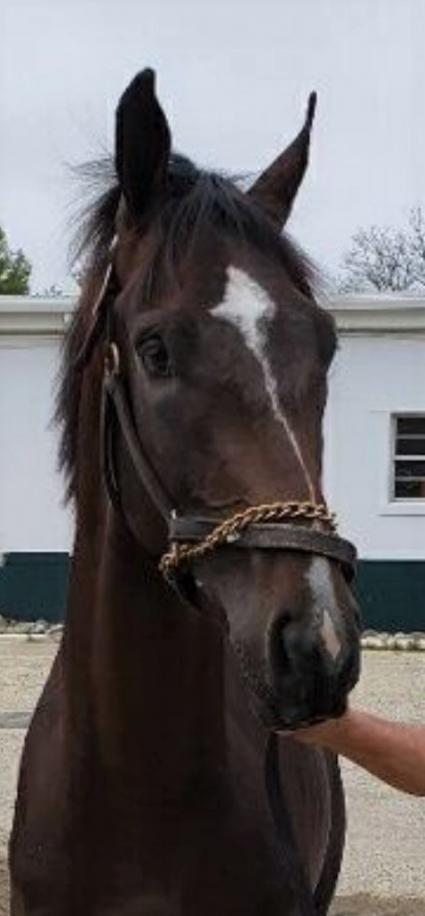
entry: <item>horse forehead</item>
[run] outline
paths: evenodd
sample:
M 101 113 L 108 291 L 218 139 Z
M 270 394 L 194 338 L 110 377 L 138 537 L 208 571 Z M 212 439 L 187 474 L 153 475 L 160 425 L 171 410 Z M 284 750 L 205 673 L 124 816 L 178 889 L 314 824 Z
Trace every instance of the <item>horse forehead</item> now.
M 277 311 L 276 303 L 265 289 L 247 273 L 243 269 L 230 265 L 227 269 L 225 288 L 222 300 L 212 309 L 213 316 L 228 322 L 237 328 L 242 335 L 249 348 L 255 352 L 257 357 L 267 343 L 272 323 Z
M 271 364 L 269 353 L 269 339 L 271 326 L 277 309 L 276 304 L 263 287 L 241 269 L 231 266 L 227 270 L 227 281 L 222 301 L 212 310 L 215 316 L 230 323 L 236 327 L 242 336 L 247 347 L 253 354 L 261 370 L 264 390 L 269 401 L 272 416 L 284 432 L 292 448 L 306 481 L 309 497 L 313 502 L 315 498 L 315 488 L 303 455 L 295 432 L 290 423 L 279 394 L 278 380 Z

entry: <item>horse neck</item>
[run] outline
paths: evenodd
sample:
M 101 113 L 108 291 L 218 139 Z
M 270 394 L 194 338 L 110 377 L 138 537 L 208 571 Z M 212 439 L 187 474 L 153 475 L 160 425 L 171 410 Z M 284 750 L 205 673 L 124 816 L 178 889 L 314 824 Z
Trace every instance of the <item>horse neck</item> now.
M 67 624 L 65 629 L 63 654 L 68 705 L 73 731 L 90 736 L 96 751 L 98 766 L 106 773 L 114 791 L 137 785 L 149 801 L 173 799 L 179 796 L 197 781 L 206 780 L 220 768 L 224 751 L 223 699 L 222 695 L 223 665 L 222 638 L 217 628 L 195 610 L 184 604 L 162 580 L 156 564 L 129 531 L 121 515 L 108 504 L 99 468 L 94 469 L 93 456 L 99 453 L 99 426 L 92 403 L 92 415 L 86 410 L 90 440 L 85 441 L 81 460 L 76 540 L 71 575 Z

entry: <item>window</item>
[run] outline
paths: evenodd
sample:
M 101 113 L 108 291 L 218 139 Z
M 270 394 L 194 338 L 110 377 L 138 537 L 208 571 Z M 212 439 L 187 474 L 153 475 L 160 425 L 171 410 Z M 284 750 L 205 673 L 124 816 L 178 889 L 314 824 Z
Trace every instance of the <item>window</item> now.
M 392 498 L 398 500 L 425 500 L 425 414 L 420 415 L 406 415 L 394 416 L 394 458 L 393 489 Z

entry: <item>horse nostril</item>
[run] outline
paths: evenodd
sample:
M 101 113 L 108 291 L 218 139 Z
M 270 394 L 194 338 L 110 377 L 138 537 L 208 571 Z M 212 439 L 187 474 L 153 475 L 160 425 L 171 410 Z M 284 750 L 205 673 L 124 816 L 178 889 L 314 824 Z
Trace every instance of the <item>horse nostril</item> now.
M 274 623 L 270 635 L 270 654 L 273 673 L 281 676 L 291 672 L 298 657 L 300 652 L 300 637 L 299 628 L 294 620 L 294 615 L 289 611 L 285 611 Z
M 269 654 L 273 679 L 279 679 L 287 675 L 308 681 L 316 677 L 337 678 L 347 663 L 351 669 L 351 664 L 341 646 L 338 643 L 338 651 L 330 652 L 323 633 L 319 633 L 316 627 L 299 621 L 289 611 L 279 616 L 272 629 Z
M 279 632 L 278 641 L 278 645 L 276 651 L 277 656 L 277 660 L 280 665 L 283 669 L 289 669 L 289 657 L 286 642 L 285 632 L 285 628 L 281 627 Z

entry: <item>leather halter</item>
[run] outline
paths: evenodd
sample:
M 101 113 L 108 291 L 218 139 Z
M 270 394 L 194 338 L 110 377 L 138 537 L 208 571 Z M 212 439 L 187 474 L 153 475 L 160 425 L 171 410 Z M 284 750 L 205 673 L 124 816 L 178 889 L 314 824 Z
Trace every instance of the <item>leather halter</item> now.
M 183 541 L 187 545 L 195 545 L 209 537 L 223 519 L 213 519 L 200 516 L 181 516 L 176 512 L 172 501 L 149 458 L 138 435 L 133 418 L 121 369 L 120 353 L 117 343 L 111 339 L 110 311 L 113 303 L 120 290 L 113 263 L 113 255 L 118 244 L 115 236 L 110 247 L 108 266 L 93 308 L 89 330 L 78 360 L 85 363 L 91 353 L 94 340 L 98 338 L 100 318 L 106 316 L 106 349 L 104 365 L 101 424 L 101 462 L 107 491 L 111 502 L 122 510 L 119 483 L 115 466 L 115 440 L 117 432 L 121 433 L 139 480 L 167 526 L 170 542 L 175 551 Z M 329 517 L 325 521 L 332 530 L 324 531 L 291 521 L 267 522 L 254 523 L 225 542 L 238 549 L 283 550 L 323 556 L 338 562 L 347 581 L 351 581 L 355 575 L 356 563 L 356 550 L 352 544 L 335 533 Z M 162 563 L 160 569 L 173 585 L 177 585 L 179 563 L 170 564 Z
M 356 559 L 355 547 L 348 541 L 329 531 L 325 532 L 286 522 L 282 523 L 258 522 L 228 538 L 229 545 L 237 548 L 270 550 L 287 550 L 305 553 L 315 553 L 334 560 L 340 564 L 348 581 L 353 577 Z M 181 542 L 202 543 L 216 528 L 217 524 L 216 520 L 199 517 L 180 517 L 176 516 L 171 518 L 169 529 L 170 539 L 175 544 Z
M 114 418 L 119 426 L 138 477 L 167 526 L 173 515 L 173 505 L 146 454 L 139 439 L 134 423 L 120 370 L 119 348 L 115 342 L 109 342 L 105 356 L 103 383 L 102 414 L 102 467 L 109 497 L 114 505 L 121 506 L 119 484 L 115 467 L 114 444 Z M 113 407 L 114 414 L 110 413 Z

